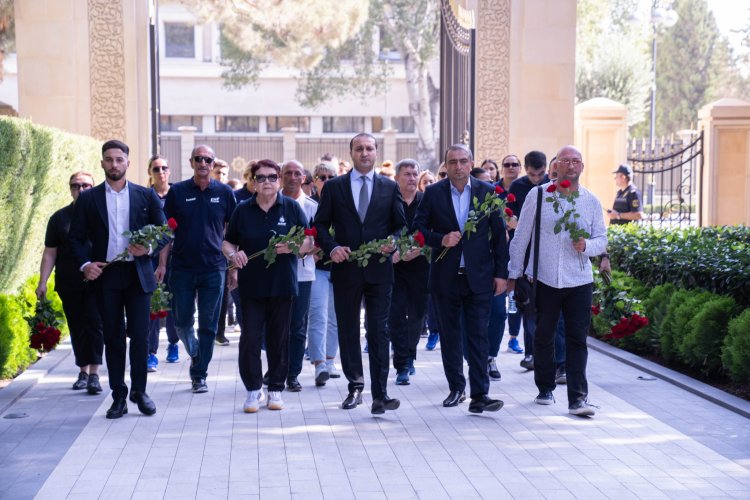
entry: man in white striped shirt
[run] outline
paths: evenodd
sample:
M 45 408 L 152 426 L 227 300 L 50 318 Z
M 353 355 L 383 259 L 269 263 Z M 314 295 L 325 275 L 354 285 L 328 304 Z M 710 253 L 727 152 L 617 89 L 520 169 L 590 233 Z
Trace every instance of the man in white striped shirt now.
M 536 404 L 549 405 L 554 403 L 555 376 L 554 339 L 559 316 L 561 312 L 565 322 L 567 383 L 569 414 L 592 417 L 595 408 L 588 401 L 588 387 L 586 377 L 587 349 L 586 339 L 589 328 L 593 286 L 593 275 L 590 259 L 604 252 L 607 245 L 606 231 L 600 202 L 592 193 L 579 185 L 579 179 L 584 167 L 581 152 L 573 146 L 565 146 L 557 154 L 558 177 L 555 186 L 563 211 L 572 208 L 564 198 L 577 190 L 578 196 L 575 200 L 575 212 L 581 216 L 574 219 L 579 228 L 589 233 L 590 237 L 572 241 L 569 232 L 564 229 L 555 235 L 554 227 L 562 215 L 555 212 L 547 191 L 553 183 L 547 183 L 533 189 L 526 198 L 510 249 L 509 278 L 509 289 L 514 288 L 516 279 L 524 279 L 533 273 L 534 248 L 532 236 L 537 209 L 538 190 L 542 190 L 540 241 L 540 251 L 536 300 L 537 314 L 537 325 L 534 343 L 535 367 L 535 380 L 539 393 L 535 400 Z M 523 270 L 524 254 L 531 241 L 532 251 L 527 267 Z M 568 188 L 561 187 L 570 183 Z

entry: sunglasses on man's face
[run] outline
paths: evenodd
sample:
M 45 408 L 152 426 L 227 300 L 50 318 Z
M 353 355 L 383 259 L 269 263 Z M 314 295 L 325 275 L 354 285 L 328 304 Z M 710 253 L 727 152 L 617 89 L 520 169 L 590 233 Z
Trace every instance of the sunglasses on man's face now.
M 71 183 L 70 185 L 70 189 L 75 189 L 79 190 L 84 189 L 88 189 L 92 187 L 92 185 L 88 183 Z
M 213 163 L 214 159 L 210 157 L 202 156 L 195 156 L 194 155 L 193 160 L 195 163 L 199 163 L 204 162 L 209 165 Z

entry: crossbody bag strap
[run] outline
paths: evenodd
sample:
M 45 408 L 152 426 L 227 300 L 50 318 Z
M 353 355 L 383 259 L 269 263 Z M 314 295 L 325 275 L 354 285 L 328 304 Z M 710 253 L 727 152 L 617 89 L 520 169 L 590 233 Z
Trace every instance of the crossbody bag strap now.
M 540 235 L 541 218 L 542 198 L 542 191 L 541 187 L 538 187 L 537 207 L 535 219 L 534 238 L 534 247 L 533 270 L 533 285 L 532 285 L 534 297 L 536 297 L 539 255 Z

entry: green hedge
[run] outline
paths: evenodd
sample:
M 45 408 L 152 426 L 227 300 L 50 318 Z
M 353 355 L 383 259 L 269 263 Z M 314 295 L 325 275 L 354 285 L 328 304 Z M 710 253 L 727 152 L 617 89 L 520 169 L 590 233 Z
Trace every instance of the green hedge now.
M 692 289 L 700 288 L 719 294 L 731 296 L 740 304 L 750 307 L 750 228 L 743 226 L 678 229 L 659 229 L 648 226 L 630 224 L 610 227 L 608 231 L 610 253 L 613 267 L 642 281 L 649 286 L 671 283 L 680 288 Z
M 750 381 L 750 309 L 748 309 L 728 323 L 728 332 L 725 338 L 722 358 L 722 362 L 724 366 L 729 372 L 732 379 L 738 381 Z
M 26 280 L 16 294 L 0 294 L 0 378 L 12 378 L 24 370 L 37 359 L 37 352 L 29 347 L 31 327 L 27 319 L 34 316 L 36 301 L 35 291 L 39 277 L 38 272 Z M 54 273 L 48 283 L 47 297 L 56 311 L 63 313 L 62 303 L 57 293 L 53 291 L 54 287 Z M 67 324 L 63 323 L 60 329 L 62 334 L 61 339 L 67 336 L 69 332 Z
M 0 225 L 0 293 L 11 294 L 30 276 L 39 269 L 47 221 L 53 212 L 71 202 L 71 198 L 67 184 L 71 174 L 80 170 L 90 171 L 100 180 L 100 143 L 91 138 L 69 134 L 56 129 L 36 125 L 26 120 L 0 116 L 0 213 L 4 214 L 4 219 Z

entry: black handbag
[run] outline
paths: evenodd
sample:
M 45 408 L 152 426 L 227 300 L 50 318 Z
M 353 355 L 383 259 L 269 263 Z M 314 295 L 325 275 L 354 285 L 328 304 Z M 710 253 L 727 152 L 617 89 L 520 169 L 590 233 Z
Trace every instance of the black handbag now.
M 542 189 L 538 188 L 537 210 L 535 218 L 534 239 L 534 249 L 533 270 L 532 275 L 533 279 L 533 283 L 528 280 L 525 275 L 521 276 L 516 282 L 515 286 L 514 297 L 518 309 L 528 313 L 534 313 L 536 309 L 536 299 L 539 252 L 540 229 L 541 221 Z

